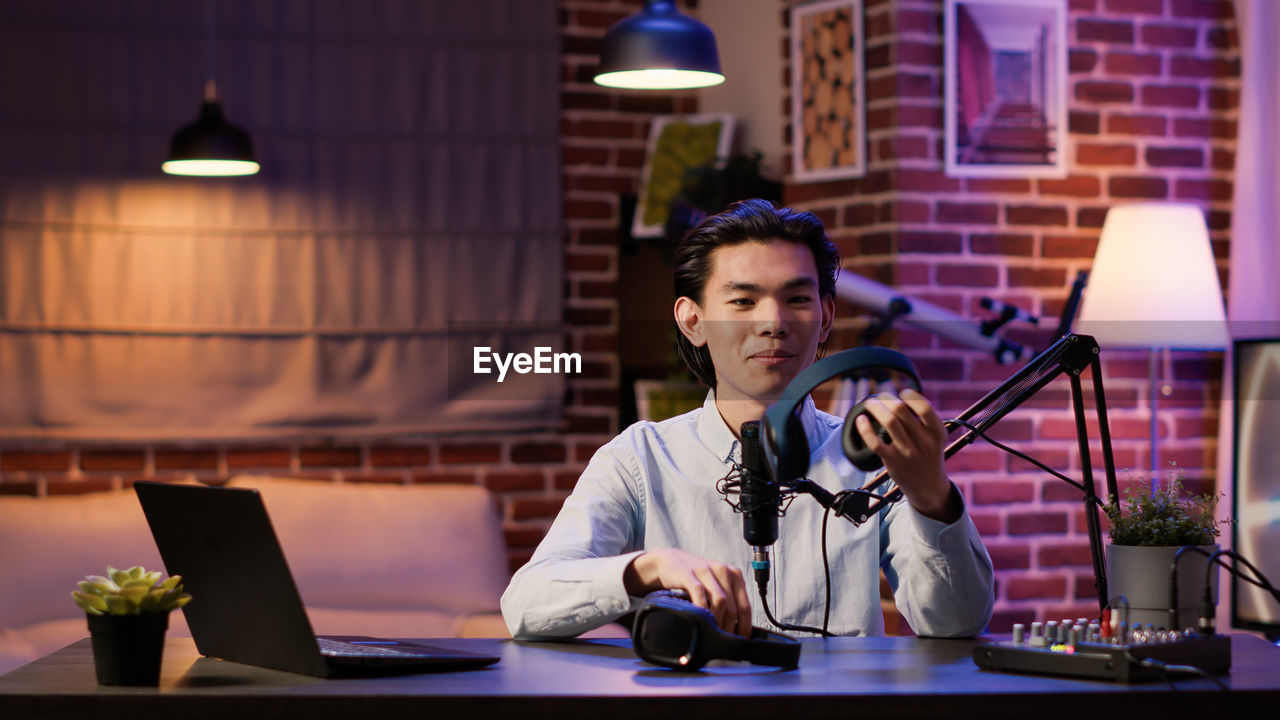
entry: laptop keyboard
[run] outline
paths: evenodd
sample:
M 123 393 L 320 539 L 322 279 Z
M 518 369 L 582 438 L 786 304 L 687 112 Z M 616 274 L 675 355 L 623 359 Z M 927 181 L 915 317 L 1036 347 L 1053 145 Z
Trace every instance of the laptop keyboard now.
M 440 654 L 426 649 L 400 646 L 390 646 L 377 644 L 354 643 L 323 637 L 316 637 L 317 643 L 322 654 L 327 657 L 344 658 L 432 658 Z

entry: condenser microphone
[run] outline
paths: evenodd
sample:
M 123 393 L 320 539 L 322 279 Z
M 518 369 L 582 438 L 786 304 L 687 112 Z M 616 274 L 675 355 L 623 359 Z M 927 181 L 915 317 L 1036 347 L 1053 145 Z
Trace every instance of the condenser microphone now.
M 743 538 L 753 549 L 752 567 L 756 581 L 762 593 L 768 582 L 770 563 L 768 546 L 777 541 L 779 510 L 781 500 L 779 490 L 768 471 L 760 436 L 759 421 L 747 421 L 740 427 L 742 476 L 740 488 L 740 506 L 743 512 Z

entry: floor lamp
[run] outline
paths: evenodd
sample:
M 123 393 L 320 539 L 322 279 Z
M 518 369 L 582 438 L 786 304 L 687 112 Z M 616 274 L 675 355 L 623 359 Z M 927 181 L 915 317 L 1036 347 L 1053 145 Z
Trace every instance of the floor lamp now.
M 1088 281 L 1076 327 L 1078 333 L 1093 336 L 1102 349 L 1148 348 L 1151 469 L 1151 489 L 1155 489 L 1160 469 L 1157 414 L 1160 390 L 1157 380 L 1161 353 L 1167 382 L 1170 349 L 1212 350 L 1225 348 L 1229 342 L 1221 288 L 1203 213 L 1197 206 L 1185 204 L 1147 203 L 1113 207 L 1108 211 Z

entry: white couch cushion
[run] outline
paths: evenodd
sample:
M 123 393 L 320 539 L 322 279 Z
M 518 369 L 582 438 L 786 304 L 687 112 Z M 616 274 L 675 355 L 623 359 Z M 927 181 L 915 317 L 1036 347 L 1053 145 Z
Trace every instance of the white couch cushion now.
M 498 612 L 500 596 L 507 583 L 505 544 L 495 506 L 484 487 L 465 485 L 375 485 L 237 475 L 230 485 L 259 488 L 305 604 L 310 608 L 344 608 L 469 613 Z

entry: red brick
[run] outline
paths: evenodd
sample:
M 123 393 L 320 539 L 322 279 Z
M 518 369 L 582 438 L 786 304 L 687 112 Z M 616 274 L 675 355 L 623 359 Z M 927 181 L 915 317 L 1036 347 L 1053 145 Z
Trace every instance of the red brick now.
M 1239 40 L 1236 28 L 1216 27 L 1210 27 L 1206 34 L 1206 43 L 1210 48 L 1230 50 L 1235 50 L 1239 48 Z
M 608 220 L 614 217 L 613 205 L 610 201 L 598 200 L 566 199 L 563 204 L 563 211 L 567 219 L 585 219 Z
M 181 470 L 218 469 L 218 453 L 214 451 L 194 451 L 156 450 L 155 455 L 155 467 L 156 471 L 165 470 Z
M 1195 48 L 1198 31 L 1193 27 L 1165 24 L 1150 24 L 1142 27 L 1140 31 L 1141 43 L 1145 46 L 1175 48 Z
M 1036 620 L 1036 611 L 1029 609 L 1002 609 L 994 611 L 987 629 L 989 633 L 1011 633 L 1014 624 L 1021 624 L 1029 627 L 1030 623 Z
M 641 148 L 617 148 L 615 163 L 618 168 L 632 168 L 637 169 L 641 168 L 646 157 L 645 150 Z
M 1000 280 L 1000 270 L 988 265 L 939 265 L 938 270 L 938 285 L 945 287 L 996 287 Z
M 65 472 L 71 469 L 72 456 L 70 452 L 60 451 L 2 451 L 0 455 L 0 470 L 7 471 L 58 472 Z
M 1221 20 L 1229 19 L 1234 17 L 1234 10 L 1231 0 L 1170 0 L 1170 12 L 1174 18 L 1187 18 Z
M 1110 74 L 1135 75 L 1150 75 L 1159 76 L 1162 71 L 1162 59 L 1159 54 L 1151 53 L 1117 52 L 1108 52 L 1104 59 L 1104 70 Z
M 1199 107 L 1200 97 L 1200 89 L 1194 86 L 1179 85 L 1175 86 L 1163 85 L 1146 85 L 1141 90 L 1141 105 L 1153 107 L 1194 108 Z
M 522 520 L 536 518 L 554 518 L 563 504 L 564 498 L 549 497 L 545 498 L 520 498 L 512 500 L 510 504 L 511 510 L 511 520 Z
M 973 503 L 979 505 L 1023 503 L 1030 502 L 1034 497 L 1034 483 L 1025 481 L 982 481 L 974 483 L 970 496 Z
M 1205 58 L 1186 56 L 1176 56 L 1171 59 L 1170 68 L 1170 75 L 1174 77 L 1199 78 L 1209 79 L 1236 78 L 1240 77 L 1240 65 L 1239 58 Z
M 1091 572 L 1087 574 L 1078 574 L 1075 578 L 1075 598 L 1078 600 L 1085 600 L 1096 599 L 1098 595 L 1096 580 Z M 1082 616 L 1091 618 L 1096 617 L 1097 606 L 1090 606 L 1090 610 Z M 1082 615 L 1068 615 L 1072 617 L 1079 617 Z
M 906 40 L 900 40 L 892 46 L 898 64 L 905 65 L 923 65 L 934 68 L 943 66 L 943 50 L 941 44 Z
M 565 253 L 565 269 L 569 272 L 605 272 L 610 270 L 611 258 L 609 254 L 571 251 Z
M 523 443 L 515 445 L 511 449 L 511 461 L 517 463 L 553 463 L 564 462 L 567 458 L 567 449 L 562 443 L 535 443 Z
M 546 485 L 545 479 L 541 473 L 535 472 L 491 472 L 486 476 L 483 484 L 488 490 L 500 492 L 526 490 L 531 491 L 544 489 Z
M 288 468 L 291 463 L 291 452 L 287 449 L 264 447 L 243 447 L 226 450 L 226 462 L 229 470 L 249 468 Z
M 1078 111 L 1073 110 L 1069 112 L 1068 128 L 1070 133 L 1074 134 L 1091 135 L 1095 135 L 1099 133 L 1101 125 L 1101 118 L 1100 114 L 1096 112 Z
M 564 313 L 565 321 L 574 327 L 601 326 L 612 324 L 613 312 L 610 308 L 579 308 L 565 308 Z
M 1077 211 L 1076 222 L 1077 226 L 1083 228 L 1101 228 L 1104 224 L 1107 208 L 1081 208 Z
M 606 30 L 617 22 L 629 16 L 631 12 L 627 10 L 578 9 L 573 11 L 567 24 L 571 27 L 580 27 Z
M 1022 545 L 1010 546 L 992 545 L 988 544 L 987 549 L 995 570 L 1000 571 L 1030 569 L 1030 549 Z
M 1137 154 L 1136 147 L 1131 144 L 1106 144 L 1081 142 L 1077 146 L 1077 162 L 1083 165 L 1130 166 L 1136 164 Z
M 441 446 L 439 450 L 439 463 L 444 464 L 487 464 L 496 463 L 501 460 L 501 448 L 498 444 L 446 444 Z
M 994 447 L 978 446 L 971 446 L 956 454 L 946 461 L 946 467 L 949 472 L 991 472 L 1000 470 L 1003 466 L 1003 453 Z
M 1167 119 L 1161 116 L 1151 115 L 1110 115 L 1107 119 L 1107 129 L 1109 133 L 1147 136 L 1163 136 L 1167 134 Z
M 1008 517 L 1008 534 L 1017 536 L 1036 534 L 1061 534 L 1066 532 L 1068 515 L 1064 512 L 1026 512 L 1010 513 Z
M 1024 179 L 1002 179 L 970 178 L 965 181 L 965 187 L 969 192 L 986 194 L 991 193 L 1024 194 L 1029 193 L 1032 188 L 1031 181 Z
M 534 548 L 541 542 L 546 533 L 545 529 L 539 528 L 517 527 L 503 528 L 505 543 L 508 548 Z
M 1234 110 L 1239 108 L 1239 90 L 1235 88 L 1217 87 L 1210 87 L 1208 90 L 1208 105 L 1211 110 Z
M 1011 266 L 1007 269 L 1009 287 L 1063 287 L 1066 282 L 1066 270 L 1062 268 L 1040 268 Z
M 1069 219 L 1067 209 L 1063 207 L 1027 206 L 1019 206 L 1011 205 L 1006 208 L 1006 219 L 1009 224 L 1018 225 L 1064 226 L 1068 224 Z
M 391 472 L 372 473 L 368 472 L 360 473 L 346 473 L 343 477 L 343 482 L 348 483 L 375 485 L 404 485 L 409 477 L 408 471 L 389 471 Z
M 1088 81 L 1078 81 L 1075 86 L 1075 99 L 1091 103 L 1132 103 L 1135 96 L 1133 87 L 1130 83 L 1118 82 Z
M 1174 122 L 1174 135 L 1178 137 L 1193 138 L 1205 138 L 1236 139 L 1236 121 L 1226 118 L 1176 118 Z
M 574 412 L 567 412 L 566 417 L 568 425 L 565 431 L 574 434 L 611 434 L 615 432 L 612 419 L 610 415 L 589 414 Z
M 1067 589 L 1067 582 L 1065 577 L 1013 577 L 1009 579 L 1006 591 L 1006 597 L 1010 600 L 1041 599 L 1061 599 L 1065 596 Z
M 939 202 L 936 207 L 936 221 L 940 223 L 981 224 L 988 225 L 995 224 L 999 217 L 999 207 L 994 203 L 963 203 Z
M 959 254 L 962 249 L 962 236 L 958 233 L 924 232 L 906 231 L 899 234 L 899 253 L 918 253 Z
M 898 136 L 898 137 L 882 139 L 877 144 L 878 157 L 883 160 L 906 158 L 918 159 L 930 157 L 928 138 L 917 136 Z
M 1069 73 L 1073 73 L 1086 74 L 1092 72 L 1096 66 L 1098 57 L 1097 53 L 1091 49 L 1072 48 L 1069 52 Z
M 304 448 L 299 450 L 300 464 L 304 467 L 357 467 L 361 465 L 360 449 L 356 448 Z
M 970 251 L 976 254 L 990 254 L 1029 257 L 1033 254 L 1034 239 L 1031 235 L 1015 234 L 972 234 L 970 238 Z
M 142 471 L 145 466 L 145 454 L 140 451 L 81 451 L 80 458 L 80 468 L 85 471 Z
M 1147 164 L 1153 167 L 1184 167 L 1199 168 L 1204 166 L 1204 152 L 1202 148 L 1194 147 L 1156 147 L 1150 146 L 1146 149 L 1145 156 Z
M 426 447 L 383 446 L 370 448 L 370 462 L 373 467 L 428 465 L 431 461 L 430 448 Z
M 0 481 L 0 496 L 23 496 L 38 497 L 40 494 L 40 482 L 35 480 L 24 480 L 20 481 Z
M 1002 525 L 1002 520 L 998 512 L 986 512 L 976 509 L 969 509 L 968 513 L 976 528 L 980 534 L 986 537 L 996 536 L 1001 533 Z
M 930 204 L 925 202 L 906 200 L 891 200 L 880 205 L 880 222 L 927 223 L 930 216 Z
M 940 36 L 942 32 L 942 14 L 938 12 L 902 10 L 895 14 L 889 13 L 890 20 L 893 24 L 892 29 L 894 33 L 914 32 Z
M 1038 549 L 1037 563 L 1040 568 L 1074 566 L 1092 566 L 1091 553 L 1089 544 L 1077 544 L 1067 545 L 1043 545 Z
M 618 286 L 616 281 L 582 281 L 576 283 L 578 290 L 575 297 L 582 299 L 616 299 L 618 295 Z
M 1104 0 L 1104 8 L 1108 13 L 1125 14 L 1131 14 L 1162 15 L 1164 10 L 1163 0 Z
M 598 147 L 578 146 L 565 143 L 561 148 L 561 159 L 564 166 L 591 165 L 603 166 L 608 164 L 609 158 L 609 152 L 608 148 Z
M 1110 179 L 1108 185 L 1108 192 L 1115 198 L 1138 198 L 1165 199 L 1168 194 L 1168 183 L 1165 178 L 1155 177 L 1115 176 Z
M 894 181 L 895 189 L 908 192 L 956 192 L 961 188 L 958 180 L 946 177 L 941 171 L 908 169 L 900 168 L 894 172 Z
M 1095 256 L 1099 238 L 1092 237 L 1046 236 L 1042 239 L 1041 254 L 1043 258 L 1057 258 L 1090 259 Z
M 1096 19 L 1081 19 L 1076 22 L 1076 40 L 1082 42 L 1094 41 L 1118 44 L 1133 44 L 1135 35 L 1133 22 L 1120 21 L 1108 21 Z
M 1230 180 L 1177 180 L 1175 184 L 1175 198 L 1182 200 L 1208 200 L 1216 202 L 1230 202 L 1233 195 L 1233 186 Z
M 1040 194 L 1046 196 L 1097 197 L 1101 192 L 1101 183 L 1098 177 L 1090 175 L 1073 175 L 1064 179 L 1043 179 L 1038 182 Z
M 618 96 L 618 111 L 626 113 L 654 114 L 665 115 L 675 113 L 676 99 L 668 95 L 640 93 L 625 93 Z
M 618 194 L 632 193 L 636 192 L 638 178 L 631 176 L 614 176 L 598 174 L 588 174 L 569 172 L 564 173 L 566 181 L 565 186 L 567 190 L 576 190 L 606 192 Z

